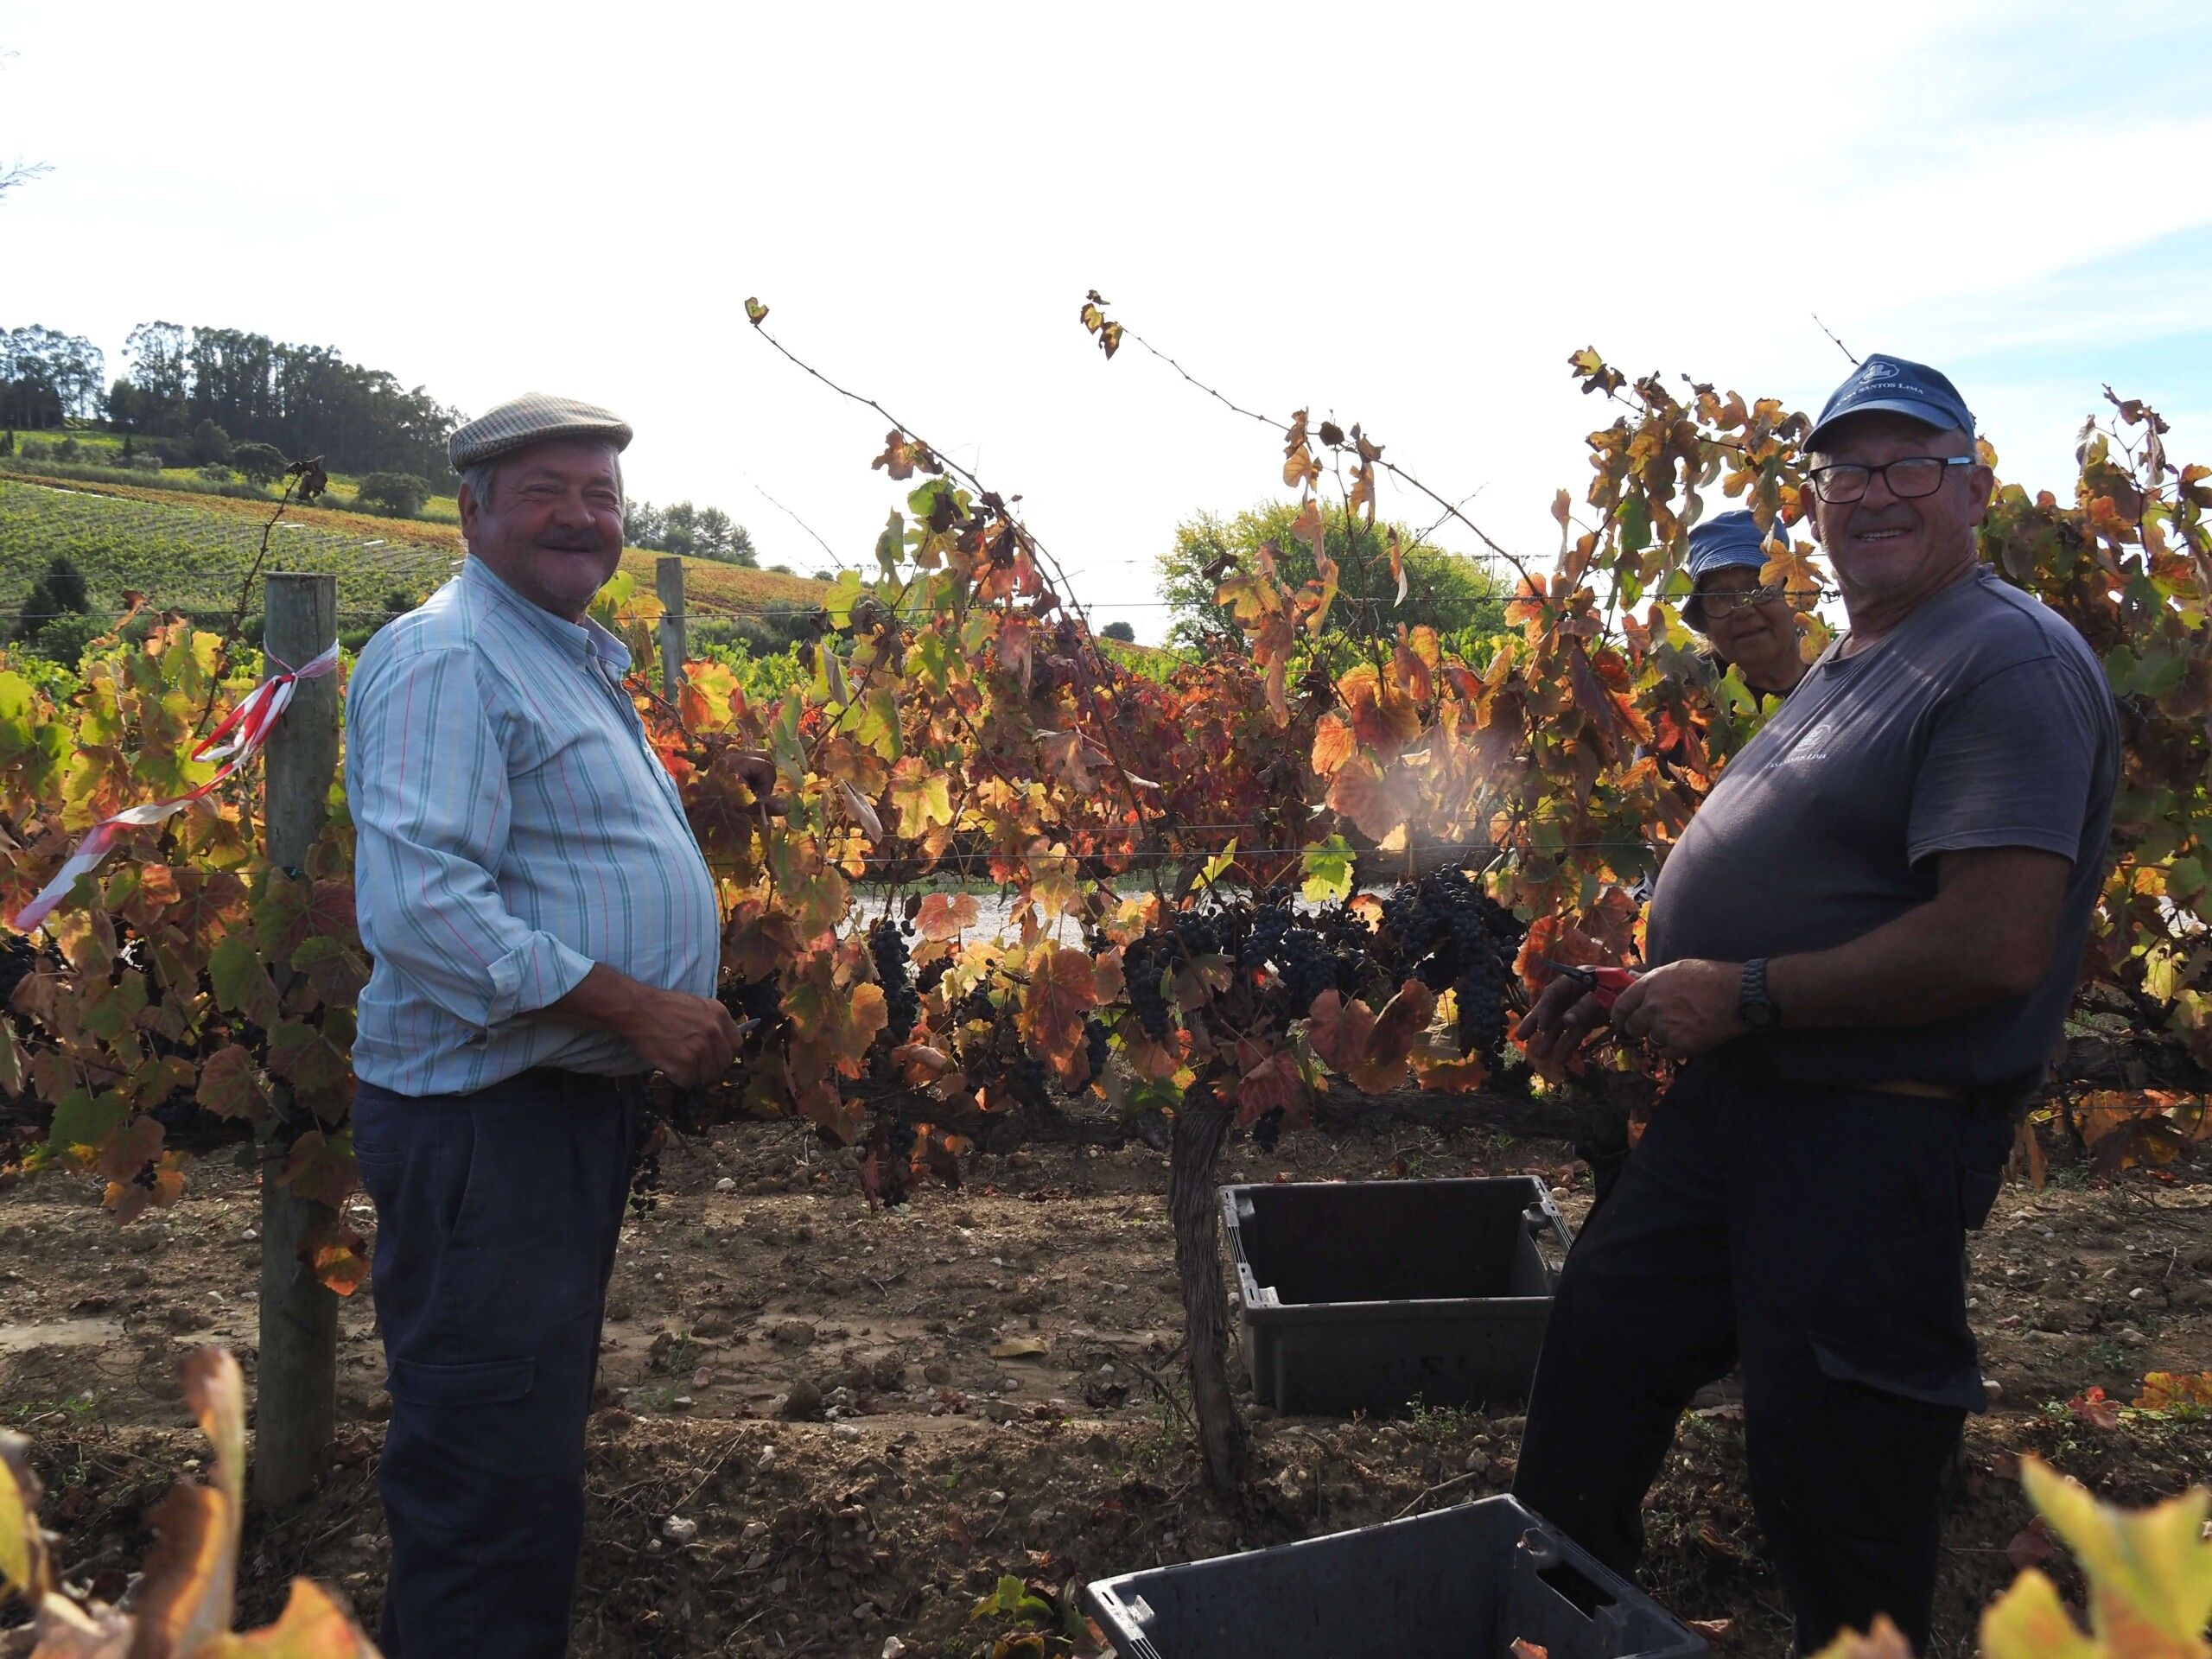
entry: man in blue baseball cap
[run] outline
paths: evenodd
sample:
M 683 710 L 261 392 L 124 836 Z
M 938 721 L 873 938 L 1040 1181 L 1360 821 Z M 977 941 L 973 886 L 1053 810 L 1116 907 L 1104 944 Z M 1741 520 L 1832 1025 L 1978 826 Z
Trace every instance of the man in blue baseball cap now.
M 1802 680 L 1806 669 L 1796 613 L 1781 587 L 1762 584 L 1760 573 L 1771 555 L 1770 538 L 1778 548 L 1789 532 L 1777 524 L 1771 536 L 1759 529 L 1752 512 L 1738 510 L 1719 514 L 1690 530 L 1687 572 L 1694 591 L 1682 608 L 1683 620 L 1707 637 L 1721 662 L 1734 665 L 1748 686 L 1763 696 L 1786 696 Z
M 1923 364 L 1870 359 L 1828 400 L 1807 440 L 1808 518 L 1835 570 L 1849 626 L 1723 774 L 1662 865 L 1647 918 L 1649 969 L 1606 1009 L 1565 979 L 1548 988 L 1520 1028 L 1534 1064 L 1552 1067 L 1602 1023 L 1686 1063 L 1565 1264 L 1530 1402 L 1516 1492 L 1618 1570 L 1631 1569 L 1642 1546 L 1640 1503 L 1694 1392 L 1737 1367 L 1742 1381 L 1749 1486 L 1807 1652 L 1885 1613 L 1925 1652 L 1939 1556 L 1942 1474 L 1985 1394 L 1965 1306 L 1965 1238 L 1993 1205 L 2021 1105 L 2039 1088 L 2061 1033 L 2104 871 L 2120 756 L 2114 706 L 2098 660 L 2069 624 L 1977 562 L 1977 535 L 1994 486 L 1966 404 L 1947 378 Z

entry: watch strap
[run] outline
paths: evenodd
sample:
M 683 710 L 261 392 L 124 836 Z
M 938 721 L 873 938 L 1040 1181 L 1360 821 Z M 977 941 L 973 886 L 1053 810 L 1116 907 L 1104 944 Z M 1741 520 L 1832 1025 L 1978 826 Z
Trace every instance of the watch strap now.
M 1746 1025 L 1757 1033 L 1772 1030 L 1779 1022 L 1779 1011 L 1768 988 L 1768 959 L 1762 957 L 1747 960 L 1743 966 L 1739 985 L 1739 1011 Z

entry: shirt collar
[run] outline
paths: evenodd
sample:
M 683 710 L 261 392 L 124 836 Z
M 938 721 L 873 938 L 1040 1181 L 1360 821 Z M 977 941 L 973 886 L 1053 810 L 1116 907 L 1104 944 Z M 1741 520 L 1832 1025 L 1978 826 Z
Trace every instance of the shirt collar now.
M 629 671 L 632 654 L 619 639 L 588 614 L 582 623 L 571 623 L 524 598 L 478 556 L 471 553 L 464 560 L 461 576 L 494 598 L 507 600 L 541 634 L 563 650 L 588 657 L 596 657 L 609 664 L 618 677 Z

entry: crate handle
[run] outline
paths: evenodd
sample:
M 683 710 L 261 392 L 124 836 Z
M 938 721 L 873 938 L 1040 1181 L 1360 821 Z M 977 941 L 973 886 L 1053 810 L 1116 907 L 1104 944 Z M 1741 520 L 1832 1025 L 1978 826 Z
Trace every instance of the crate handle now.
M 1531 1236 L 1539 1235 L 1548 1228 L 1552 1232 L 1562 1252 L 1571 1251 L 1574 1241 L 1573 1233 L 1564 1217 L 1547 1196 L 1524 1211 L 1524 1221 Z

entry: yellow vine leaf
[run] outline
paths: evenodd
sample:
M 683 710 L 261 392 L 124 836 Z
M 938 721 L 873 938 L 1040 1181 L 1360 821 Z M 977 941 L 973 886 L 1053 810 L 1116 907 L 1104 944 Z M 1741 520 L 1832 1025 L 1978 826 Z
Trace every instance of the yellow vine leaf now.
M 226 1636 L 194 1656 L 192 1659 L 378 1659 L 378 1651 L 329 1594 L 310 1580 L 294 1579 L 287 1605 L 276 1622 L 257 1631 Z
M 1871 1630 L 1864 1633 L 1845 1630 L 1821 1650 L 1815 1659 L 1913 1659 L 1910 1644 L 1886 1616 L 1878 1615 Z
M 2136 1404 L 2140 1409 L 2169 1410 L 2177 1406 L 2212 1408 L 2212 1370 L 2186 1375 L 2157 1370 L 2145 1375 Z
M 1777 525 L 1765 545 L 1770 553 L 1760 572 L 1760 582 L 1768 587 L 1780 586 L 1791 606 L 1802 611 L 1809 611 L 1817 601 L 1823 585 L 1822 573 L 1808 544 L 1791 543 L 1786 531 Z
M 35 1513 L 40 1487 L 29 1465 L 29 1441 L 12 1432 L 0 1431 L 0 1589 L 13 1589 L 35 1604 L 51 1586 L 53 1581 L 45 1542 Z
M 1985 1611 L 1980 1624 L 1980 1645 L 1985 1659 L 2103 1659 L 2108 1651 L 2079 1630 L 2051 1580 L 2037 1569 L 2027 1568 L 2011 1587 Z
M 2207 1514 L 2212 1512 L 2212 1491 L 2198 1488 L 2141 1511 L 2129 1511 L 2100 1503 L 2086 1488 L 2033 1458 L 2021 1459 L 2022 1484 L 2037 1510 L 2074 1552 L 2089 1584 L 2092 1645 L 2027 1645 L 2036 1636 L 2052 1637 L 2050 1612 L 2057 1593 L 2038 1573 L 2028 1573 L 1984 1615 L 1983 1640 L 1987 1659 L 2072 1659 L 2075 1654 L 2113 1659 L 2207 1659 L 2212 1649 L 2202 1634 L 2212 1618 L 2212 1545 L 2204 1539 Z

